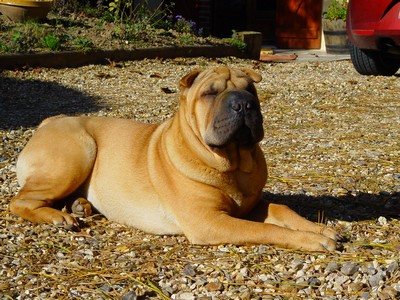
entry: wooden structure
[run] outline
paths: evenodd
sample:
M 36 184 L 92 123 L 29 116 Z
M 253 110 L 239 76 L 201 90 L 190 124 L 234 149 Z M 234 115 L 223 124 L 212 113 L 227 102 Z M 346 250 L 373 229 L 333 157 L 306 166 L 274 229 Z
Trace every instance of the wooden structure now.
M 323 0 L 193 0 L 189 1 L 181 0 L 175 0 L 175 13 L 182 15 L 186 18 L 195 21 L 199 26 L 203 28 L 205 33 L 214 35 L 220 37 L 228 37 L 232 35 L 232 30 L 239 31 L 254 31 L 261 32 L 263 36 L 263 44 L 275 45 L 281 48 L 286 48 L 311 49 L 320 48 L 321 42 L 321 26 L 322 4 Z

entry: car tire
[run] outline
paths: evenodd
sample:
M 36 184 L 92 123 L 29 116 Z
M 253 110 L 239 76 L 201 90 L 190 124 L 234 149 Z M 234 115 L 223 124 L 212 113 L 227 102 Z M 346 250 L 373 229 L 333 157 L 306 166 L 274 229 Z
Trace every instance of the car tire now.
M 365 75 L 377 75 L 390 76 L 394 74 L 399 70 L 400 66 L 400 62 L 396 60 L 391 59 L 383 53 L 376 51 L 361 49 L 357 47 L 350 43 L 350 54 L 352 62 L 355 68 L 360 74 Z

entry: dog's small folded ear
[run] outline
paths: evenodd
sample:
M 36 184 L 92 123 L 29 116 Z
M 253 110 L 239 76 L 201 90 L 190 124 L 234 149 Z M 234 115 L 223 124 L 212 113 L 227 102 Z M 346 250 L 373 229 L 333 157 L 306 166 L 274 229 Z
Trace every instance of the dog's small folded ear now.
M 182 89 L 187 88 L 191 86 L 196 78 L 202 71 L 200 70 L 195 70 L 193 71 L 192 71 L 181 79 L 179 85 L 181 90 Z
M 250 69 L 245 68 L 240 70 L 250 77 L 253 81 L 253 82 L 257 83 L 261 81 L 262 79 L 261 75 L 254 71 Z

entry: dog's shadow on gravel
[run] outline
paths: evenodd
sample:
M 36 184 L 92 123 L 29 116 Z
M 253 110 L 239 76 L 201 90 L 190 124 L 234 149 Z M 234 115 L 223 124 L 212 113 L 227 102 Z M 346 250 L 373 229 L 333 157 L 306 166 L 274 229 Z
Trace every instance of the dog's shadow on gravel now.
M 350 194 L 338 197 L 329 196 L 329 195 L 324 196 L 290 195 L 282 195 L 265 192 L 263 195 L 263 200 L 272 203 L 285 204 L 302 216 L 314 222 L 320 221 L 321 217 L 331 220 L 356 221 L 373 220 L 382 216 L 388 218 L 400 219 L 400 193 L 385 193 L 377 194 L 360 193 L 354 196 Z
M 97 111 L 100 109 L 97 104 L 98 98 L 91 96 L 72 88 L 66 87 L 54 82 L 26 79 L 22 80 L 13 78 L 4 77 L 0 75 L 0 129 L 10 130 L 22 127 L 28 127 L 37 126 L 44 118 L 60 114 L 66 114 L 71 115 L 87 113 Z

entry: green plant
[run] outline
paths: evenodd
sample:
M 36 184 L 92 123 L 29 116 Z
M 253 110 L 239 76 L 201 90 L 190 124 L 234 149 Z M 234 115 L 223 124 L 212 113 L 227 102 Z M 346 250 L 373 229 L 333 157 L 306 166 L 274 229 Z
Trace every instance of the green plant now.
M 191 33 L 192 31 L 191 23 L 192 22 L 188 21 L 180 15 L 176 15 L 178 16 L 175 16 L 176 21 L 174 27 L 175 30 L 182 33 Z
M 164 27 L 167 19 L 171 14 L 172 8 L 174 4 L 165 5 L 163 1 L 155 8 L 150 8 L 149 0 L 140 1 L 135 7 L 134 0 L 111 0 L 108 8 L 109 12 L 113 14 L 115 22 L 119 22 L 127 24 L 137 23 L 141 23 L 143 25 L 140 27 L 146 27 L 148 26 L 156 28 Z
M 229 44 L 236 47 L 237 48 L 241 51 L 243 52 L 247 49 L 247 45 L 244 41 L 239 38 L 237 33 L 234 29 L 232 32 L 232 37 L 230 38 L 225 38 L 224 40 Z
M 36 22 L 32 21 L 28 21 L 18 25 L 12 29 L 9 35 L 9 49 L 13 52 L 28 52 L 36 46 L 41 44 L 42 39 L 46 36 L 47 29 L 43 26 Z
M 90 40 L 85 37 L 80 37 L 79 35 L 74 41 L 74 43 L 78 50 L 85 52 L 87 52 L 93 48 L 93 44 Z
M 12 35 L 10 43 L 10 50 L 13 52 L 24 52 L 28 51 L 29 47 L 29 41 L 26 35 L 24 35 L 20 32 L 16 32 Z
M 105 21 L 101 19 L 96 22 L 96 27 L 98 30 L 102 30 L 104 29 Z
M 336 20 L 340 19 L 344 21 L 346 21 L 347 10 L 348 4 L 348 0 L 331 0 L 329 3 L 327 10 L 323 15 L 325 19 L 330 20 Z
M 53 0 L 53 5 L 52 10 L 57 14 L 63 16 L 69 16 L 73 13 L 81 13 L 83 12 L 88 15 L 91 15 L 91 13 L 101 13 L 101 10 L 93 8 L 90 5 L 90 1 L 71 0 Z
M 170 15 L 172 4 L 164 6 L 162 1 L 160 5 L 153 9 L 152 10 L 149 6 L 148 0 L 145 0 L 133 9 L 131 4 L 132 0 L 112 0 L 109 5 L 109 9 L 114 15 L 114 21 L 120 25 L 114 30 L 113 36 L 118 39 L 127 40 L 133 40 L 137 42 L 149 40 L 149 37 L 154 34 L 160 34 L 163 30 L 167 30 L 171 28 L 172 24 Z
M 54 34 L 47 34 L 43 39 L 43 46 L 53 51 L 56 51 L 61 49 L 62 39 L 57 36 Z
M 3 31 L 4 31 L 8 30 L 8 26 L 7 26 L 2 22 L 5 22 L 0 19 L 0 32 Z
M 4 42 L 0 42 L 0 52 L 8 52 L 9 50 L 9 49 L 8 45 Z
M 112 13 L 114 17 L 114 21 L 128 22 L 134 18 L 135 7 L 133 1 L 134 0 L 114 0 L 109 2 L 109 9 L 110 13 Z M 140 7 L 142 6 L 137 6 Z
M 177 32 L 184 33 L 188 33 L 193 34 L 198 36 L 202 36 L 202 28 L 198 29 L 197 26 L 197 25 L 194 21 L 188 20 L 181 16 L 182 15 L 179 15 L 175 16 L 175 22 L 173 25 L 173 30 L 174 28 Z
M 193 44 L 193 36 L 190 34 L 181 34 L 183 35 L 179 35 L 179 37 L 178 37 L 181 43 L 183 43 L 185 45 L 189 45 Z
M 124 34 L 124 39 L 131 40 L 140 40 L 144 39 L 144 41 L 149 34 L 150 34 L 151 30 L 152 29 L 150 25 L 145 23 L 146 22 L 137 22 L 139 23 L 127 24 L 125 27 Z
M 144 41 L 148 40 L 150 34 L 154 33 L 155 28 L 165 26 L 165 21 L 170 10 L 168 6 L 163 7 L 163 3 L 154 9 L 149 8 L 148 0 L 145 0 L 135 7 L 133 1 L 134 0 L 114 0 L 109 3 L 109 11 L 113 14 L 114 22 L 118 22 L 119 26 L 114 31 L 114 36 L 118 39 L 140 41 Z

